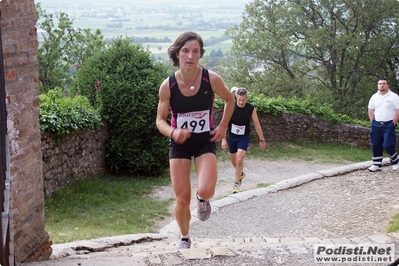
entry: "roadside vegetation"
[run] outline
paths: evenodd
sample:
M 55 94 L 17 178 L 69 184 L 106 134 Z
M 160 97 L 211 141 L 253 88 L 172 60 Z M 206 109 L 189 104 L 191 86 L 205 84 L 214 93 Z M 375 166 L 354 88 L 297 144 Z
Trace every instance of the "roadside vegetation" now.
M 369 127 L 370 123 L 369 120 L 362 120 L 351 117 L 347 115 L 335 112 L 330 104 L 324 104 L 318 103 L 316 99 L 310 97 L 305 99 L 290 98 L 290 99 L 279 97 L 267 97 L 263 94 L 256 94 L 249 91 L 248 101 L 256 107 L 258 113 L 262 113 L 276 115 L 283 113 L 296 114 L 302 114 L 312 116 L 335 123 L 340 123 L 355 124 L 366 127 Z M 218 108 L 222 108 L 224 103 L 218 97 L 215 101 L 215 106 Z
M 57 88 L 50 90 L 45 94 L 40 94 L 39 98 L 40 100 L 40 114 L 39 118 L 41 131 L 48 131 L 57 132 L 58 135 L 69 134 L 70 132 L 82 129 L 85 130 L 95 130 L 103 126 L 100 114 L 90 103 L 86 97 L 79 95 L 72 97 L 66 97 L 62 92 L 62 88 Z

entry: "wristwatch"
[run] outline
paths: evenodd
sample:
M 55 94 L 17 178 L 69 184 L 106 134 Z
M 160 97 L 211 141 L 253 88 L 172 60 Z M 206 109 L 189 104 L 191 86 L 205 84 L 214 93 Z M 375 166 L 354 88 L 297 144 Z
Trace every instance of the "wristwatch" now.
M 258 141 L 262 142 L 266 142 L 265 139 L 261 139 Z

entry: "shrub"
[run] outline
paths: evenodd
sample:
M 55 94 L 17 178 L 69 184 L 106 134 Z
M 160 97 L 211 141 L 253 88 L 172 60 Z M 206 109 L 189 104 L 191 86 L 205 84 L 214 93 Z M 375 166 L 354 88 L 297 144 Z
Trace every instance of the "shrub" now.
M 155 124 L 158 100 L 158 87 L 167 75 L 165 66 L 155 63 L 151 59 L 151 54 L 140 45 L 131 43 L 128 39 L 120 37 L 108 45 L 106 49 L 88 59 L 77 73 L 76 82 L 78 92 L 88 97 L 92 103 L 98 107 L 104 119 L 108 122 L 109 134 L 106 144 L 106 161 L 111 171 L 118 173 L 128 172 L 128 173 L 148 176 L 162 174 L 168 167 L 168 140 L 160 134 Z
M 93 130 L 97 129 L 103 125 L 101 121 L 100 113 L 91 106 L 89 100 L 83 96 L 76 96 L 72 98 L 63 96 L 61 87 L 56 89 L 50 90 L 45 94 L 39 94 L 40 104 L 40 113 L 39 118 L 41 131 L 56 132 L 61 135 L 69 133 L 72 131 L 81 129 L 88 130 Z

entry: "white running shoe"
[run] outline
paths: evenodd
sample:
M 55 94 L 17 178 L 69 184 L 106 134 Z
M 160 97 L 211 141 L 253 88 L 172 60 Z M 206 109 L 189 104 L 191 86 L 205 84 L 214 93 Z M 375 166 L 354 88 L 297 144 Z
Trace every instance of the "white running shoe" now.
M 397 170 L 399 169 L 399 163 L 392 165 L 392 170 L 396 171 Z
M 381 167 L 380 167 L 376 165 L 373 165 L 369 167 L 368 170 L 372 172 L 381 171 Z

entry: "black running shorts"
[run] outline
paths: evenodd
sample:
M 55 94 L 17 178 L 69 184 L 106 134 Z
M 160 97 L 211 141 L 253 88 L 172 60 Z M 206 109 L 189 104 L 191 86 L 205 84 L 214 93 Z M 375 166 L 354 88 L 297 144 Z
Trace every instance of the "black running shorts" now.
M 184 143 L 181 145 L 176 143 L 172 140 L 170 143 L 169 155 L 169 159 L 182 158 L 189 159 L 190 161 L 193 156 L 194 156 L 194 158 L 198 157 L 206 153 L 212 153 L 216 155 L 216 143 L 214 142 L 205 142 L 193 144 L 184 144 Z

